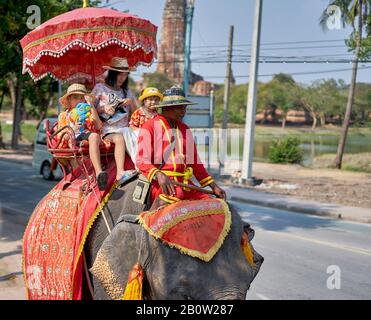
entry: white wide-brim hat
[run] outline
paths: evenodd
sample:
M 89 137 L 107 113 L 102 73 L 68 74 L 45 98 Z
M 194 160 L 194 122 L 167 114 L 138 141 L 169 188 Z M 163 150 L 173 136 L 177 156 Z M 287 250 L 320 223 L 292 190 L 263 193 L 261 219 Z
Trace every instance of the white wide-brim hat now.
M 110 66 L 103 66 L 104 69 L 117 71 L 118 72 L 126 72 L 135 71 L 135 68 L 130 68 L 128 62 L 126 58 L 114 57 L 111 60 Z

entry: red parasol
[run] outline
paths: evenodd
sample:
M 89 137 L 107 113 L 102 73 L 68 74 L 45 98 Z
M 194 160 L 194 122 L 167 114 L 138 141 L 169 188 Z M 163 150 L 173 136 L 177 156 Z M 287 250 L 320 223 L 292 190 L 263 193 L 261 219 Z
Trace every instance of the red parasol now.
M 156 38 L 157 27 L 149 21 L 136 16 L 104 8 L 81 8 L 57 16 L 47 21 L 29 33 L 20 41 L 23 51 L 23 73 L 28 72 L 35 82 L 48 74 L 62 81 L 69 81 L 76 77 L 83 77 L 95 83 L 95 77 L 104 73 L 103 65 L 109 65 L 113 56 L 127 58 L 130 67 L 135 67 L 140 64 L 150 65 L 155 57 L 157 49 Z

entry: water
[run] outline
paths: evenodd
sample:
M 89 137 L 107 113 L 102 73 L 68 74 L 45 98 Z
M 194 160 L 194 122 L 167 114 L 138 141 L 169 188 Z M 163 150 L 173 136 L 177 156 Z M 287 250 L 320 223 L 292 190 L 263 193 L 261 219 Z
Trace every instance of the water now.
M 336 154 L 338 145 L 339 135 L 329 135 L 323 134 L 310 135 L 296 135 L 300 141 L 300 147 L 303 151 L 303 165 L 309 166 L 315 157 L 325 154 Z M 244 140 L 244 130 L 240 129 L 229 129 L 227 133 L 228 148 L 227 155 L 227 160 L 242 160 L 242 156 Z M 371 135 L 352 134 L 348 134 L 344 153 L 351 154 L 367 152 L 371 152 Z M 274 139 L 279 136 L 269 135 L 255 134 L 254 157 L 254 161 L 267 162 L 270 147 Z M 219 129 L 213 129 L 210 134 L 213 139 L 213 145 L 211 155 L 211 162 L 217 161 L 218 151 L 224 148 L 218 145 L 222 140 L 217 134 L 221 135 Z M 198 148 L 200 156 L 204 162 L 207 158 L 207 147 L 203 146 L 207 133 L 206 131 L 197 131 L 195 135 L 198 142 Z
M 315 157 L 325 154 L 336 154 L 339 140 L 339 136 L 319 135 L 314 136 L 304 136 L 302 137 L 298 136 L 301 142 L 300 147 L 303 151 L 303 165 L 310 165 Z M 371 152 L 371 136 L 353 135 L 348 135 L 345 148 L 345 153 L 350 154 L 366 152 Z M 262 138 L 260 135 L 255 140 L 255 146 L 254 155 L 257 161 L 268 161 L 268 154 L 270 146 L 272 143 L 271 139 L 267 140 Z

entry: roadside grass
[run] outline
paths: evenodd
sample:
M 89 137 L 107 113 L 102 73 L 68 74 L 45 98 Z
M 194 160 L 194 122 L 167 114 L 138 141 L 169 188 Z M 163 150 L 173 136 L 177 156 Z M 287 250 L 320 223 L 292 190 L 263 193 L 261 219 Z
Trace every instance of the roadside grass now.
M 21 126 L 21 131 L 24 143 L 25 142 L 32 143 L 34 139 L 36 132 L 36 125 L 28 123 L 22 123 Z M 12 131 L 13 126 L 14 125 L 10 124 L 1 123 L 2 132 L 3 136 L 4 142 L 9 142 L 11 141 Z
M 342 165 L 342 169 L 347 171 L 360 172 L 364 172 L 371 173 L 371 153 L 359 153 L 355 154 L 345 154 L 343 158 Z M 325 155 L 318 156 L 314 158 L 312 163 L 311 168 L 333 168 L 334 160 L 336 156 L 335 154 L 323 154 Z

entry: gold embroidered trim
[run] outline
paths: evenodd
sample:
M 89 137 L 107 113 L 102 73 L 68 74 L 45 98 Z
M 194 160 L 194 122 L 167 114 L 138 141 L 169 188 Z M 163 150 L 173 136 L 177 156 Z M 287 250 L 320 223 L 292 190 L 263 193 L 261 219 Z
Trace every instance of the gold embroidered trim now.
M 231 224 L 231 213 L 227 204 L 224 200 L 218 199 L 222 204 L 223 209 L 225 216 L 225 221 L 223 229 L 218 239 L 215 244 L 211 247 L 207 253 L 202 253 L 198 251 L 187 248 L 178 244 L 169 242 L 162 239 L 161 240 L 166 243 L 172 248 L 174 247 L 178 249 L 183 253 L 207 262 L 211 260 L 215 254 L 216 254 L 223 243 L 230 230 Z M 164 226 L 159 233 L 155 233 L 146 225 L 145 220 L 143 216 L 139 216 L 139 222 L 147 232 L 151 235 L 156 239 L 160 239 L 163 234 L 176 224 L 189 218 L 214 214 L 220 214 L 220 212 L 207 211 L 207 213 L 202 210 L 198 210 L 174 219 Z M 148 214 L 151 215 L 164 207 L 161 207 Z M 191 200 L 182 200 L 185 201 L 193 201 Z
M 77 265 L 83 250 L 85 243 L 86 239 L 93 224 L 96 219 L 104 208 L 104 207 L 108 201 L 113 192 L 117 189 L 118 185 L 116 181 L 111 188 L 111 190 L 107 194 L 102 200 L 89 220 L 87 225 L 84 231 L 84 233 L 82 237 L 75 261 L 73 271 L 73 277 L 72 285 L 73 287 Z
M 122 27 L 110 26 L 112 27 L 106 26 L 101 26 L 103 27 L 73 29 L 66 31 L 47 36 L 41 39 L 37 40 L 34 41 L 28 44 L 24 49 L 24 53 L 30 49 L 30 48 L 46 42 L 60 38 L 62 38 L 75 34 L 82 34 L 90 32 L 96 32 L 113 31 L 117 32 L 128 31 L 134 31 L 140 33 L 146 34 L 155 39 L 156 35 L 156 32 L 152 32 L 137 28 L 133 27 Z

